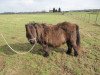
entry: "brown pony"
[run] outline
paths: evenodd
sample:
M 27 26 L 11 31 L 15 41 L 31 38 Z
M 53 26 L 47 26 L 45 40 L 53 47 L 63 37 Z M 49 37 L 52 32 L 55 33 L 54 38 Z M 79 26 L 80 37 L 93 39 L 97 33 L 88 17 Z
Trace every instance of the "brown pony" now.
M 73 47 L 74 51 L 74 55 L 77 56 L 78 54 L 78 50 L 80 46 L 80 40 L 79 27 L 78 25 L 67 22 L 61 22 L 63 23 L 59 23 L 56 25 L 51 25 L 40 23 L 42 24 L 36 23 L 29 23 L 25 25 L 26 29 L 26 36 L 30 43 L 33 44 L 35 43 L 35 39 L 41 46 L 42 44 L 43 49 L 45 53 L 44 56 L 49 56 L 49 52 L 48 47 L 55 47 L 53 48 L 58 47 L 61 45 L 65 43 L 67 43 L 68 49 L 66 53 L 69 54 L 71 54 L 72 50 Z

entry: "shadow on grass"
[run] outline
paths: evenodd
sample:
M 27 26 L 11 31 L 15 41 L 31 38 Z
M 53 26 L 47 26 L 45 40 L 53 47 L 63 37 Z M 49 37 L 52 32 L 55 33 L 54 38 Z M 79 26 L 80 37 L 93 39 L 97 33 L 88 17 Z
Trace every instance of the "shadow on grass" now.
M 98 24 L 93 24 L 93 26 L 97 26 L 100 27 L 100 25 Z
M 25 52 L 29 51 L 32 46 L 28 43 L 16 43 L 14 44 L 10 44 L 11 47 L 15 50 L 21 52 Z M 35 45 L 34 49 L 30 52 L 33 54 L 43 55 L 44 53 L 42 46 L 37 44 L 38 45 Z M 0 46 L 0 48 L 4 54 L 9 55 L 17 54 L 11 50 L 7 45 L 3 45 L 5 46 Z M 62 53 L 66 51 L 62 48 L 58 48 L 60 47 L 56 48 L 49 48 L 50 52 L 53 51 Z
M 28 43 L 16 43 L 14 44 L 10 44 L 11 47 L 15 50 L 19 52 L 25 52 L 29 51 L 32 46 Z M 0 49 L 2 49 L 2 52 L 6 54 L 6 55 L 10 55 L 17 54 L 11 50 L 7 45 L 3 45 L 5 46 L 0 46 Z M 39 45 L 36 45 L 32 51 L 32 53 L 37 54 L 41 53 L 40 52 L 40 50 L 37 50 L 41 48 Z M 33 53 L 33 51 L 34 51 L 34 52 Z

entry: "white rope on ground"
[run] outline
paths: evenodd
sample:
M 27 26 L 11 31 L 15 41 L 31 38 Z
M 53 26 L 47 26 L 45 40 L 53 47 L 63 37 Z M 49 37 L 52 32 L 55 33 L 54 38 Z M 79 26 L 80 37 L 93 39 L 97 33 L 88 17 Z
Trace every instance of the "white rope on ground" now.
M 35 39 L 35 43 L 31 48 L 30 50 L 26 52 L 19 52 L 13 49 L 8 43 L 4 37 L 2 33 L 0 34 L 9 48 L 14 52 L 18 54 L 25 54 L 30 52 L 31 50 L 32 52 L 32 50 L 35 46 L 36 42 L 36 38 L 33 39 Z

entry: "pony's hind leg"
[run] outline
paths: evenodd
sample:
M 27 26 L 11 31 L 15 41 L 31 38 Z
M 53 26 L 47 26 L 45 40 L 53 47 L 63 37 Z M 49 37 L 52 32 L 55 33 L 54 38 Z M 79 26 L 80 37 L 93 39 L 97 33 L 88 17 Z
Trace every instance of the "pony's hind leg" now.
M 66 53 L 69 54 L 71 54 L 72 50 L 72 46 L 70 41 L 67 41 L 67 43 L 68 49 Z
M 76 43 L 77 37 L 76 39 L 76 35 L 73 31 L 73 35 L 72 33 L 70 40 L 72 45 L 72 47 L 74 50 L 74 56 L 78 56 L 78 48 Z
M 76 43 L 72 43 L 72 44 L 74 51 L 74 56 L 78 56 L 78 49 Z

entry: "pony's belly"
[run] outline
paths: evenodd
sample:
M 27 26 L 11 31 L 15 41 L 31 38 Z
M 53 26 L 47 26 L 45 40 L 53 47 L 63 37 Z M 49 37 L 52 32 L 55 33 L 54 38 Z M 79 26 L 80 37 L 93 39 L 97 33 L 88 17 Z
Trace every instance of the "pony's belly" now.
M 50 43 L 49 41 L 48 46 L 54 47 L 58 47 L 67 42 L 63 41 L 55 41 L 57 42 L 53 41 L 51 42 Z
M 61 44 L 49 44 L 48 46 L 56 48 L 57 47 L 59 47 L 65 43 L 65 42 Z

